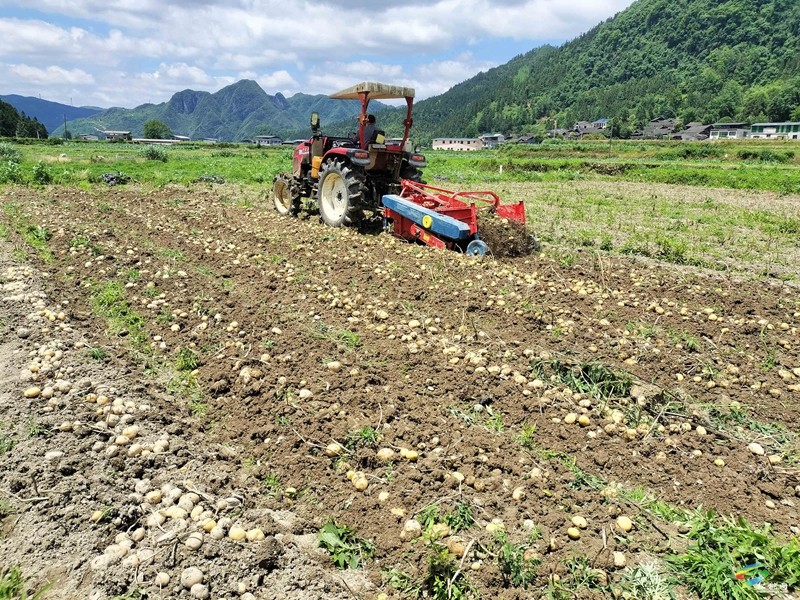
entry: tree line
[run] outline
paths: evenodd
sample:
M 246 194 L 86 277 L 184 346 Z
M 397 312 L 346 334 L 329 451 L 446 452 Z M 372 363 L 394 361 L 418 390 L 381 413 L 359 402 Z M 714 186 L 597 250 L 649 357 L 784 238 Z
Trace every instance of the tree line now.
M 46 127 L 35 118 L 30 118 L 26 116 L 24 112 L 20 113 L 10 104 L 0 100 L 0 137 L 19 137 L 44 139 L 48 138 L 48 133 Z

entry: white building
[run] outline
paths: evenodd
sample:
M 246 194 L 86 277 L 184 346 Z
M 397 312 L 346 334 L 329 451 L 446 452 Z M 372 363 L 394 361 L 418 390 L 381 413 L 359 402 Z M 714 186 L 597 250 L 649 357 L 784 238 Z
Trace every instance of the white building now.
M 775 139 L 779 138 L 790 139 L 800 139 L 800 122 L 783 122 L 781 123 L 756 123 L 751 125 L 751 130 L 750 137 L 757 139 Z
M 749 137 L 750 130 L 746 123 L 716 123 L 712 125 L 712 128 L 709 134 L 709 139 L 713 140 L 720 139 L 743 139 Z
M 437 138 L 432 141 L 432 148 L 436 150 L 473 151 L 480 150 L 485 147 L 483 142 L 479 139 L 475 138 Z
M 261 136 L 256 136 L 254 141 L 256 145 L 261 146 L 267 146 L 282 145 L 282 140 L 275 136 L 263 135 Z

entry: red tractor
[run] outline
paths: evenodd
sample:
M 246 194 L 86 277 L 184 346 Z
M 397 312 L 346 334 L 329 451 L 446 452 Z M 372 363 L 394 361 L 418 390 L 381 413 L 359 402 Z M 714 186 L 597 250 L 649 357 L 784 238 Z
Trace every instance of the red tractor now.
M 499 256 L 528 254 L 538 248 L 538 241 L 527 232 L 524 203 L 504 204 L 492 191 L 453 191 L 426 185 L 421 180 L 421 169 L 426 166 L 425 156 L 411 151 L 408 141 L 414 93 L 412 88 L 369 82 L 365 82 L 331 95 L 338 99 L 358 99 L 361 104 L 358 132 L 344 138 L 321 135 L 319 115 L 313 112 L 311 120 L 312 138 L 298 145 L 293 154 L 292 174 L 279 174 L 274 178 L 273 197 L 276 210 L 283 215 L 294 215 L 300 210 L 303 197 L 315 199 L 322 221 L 331 226 L 358 224 L 367 213 L 383 217 L 384 227 L 396 236 L 413 242 L 460 251 L 473 256 L 480 256 L 490 251 Z M 391 99 L 405 98 L 407 106 L 403 139 L 388 142 L 382 131 L 375 129 L 374 120 L 367 112 L 370 99 Z
M 413 88 L 370 82 L 364 82 L 329 96 L 338 99 L 358 99 L 361 104 L 358 132 L 346 137 L 321 135 L 319 115 L 313 112 L 311 119 L 312 138 L 298 145 L 293 154 L 292 172 L 276 175 L 273 186 L 273 197 L 276 210 L 282 215 L 294 215 L 300 210 L 302 197 L 315 198 L 322 220 L 333 227 L 359 223 L 366 211 L 378 214 L 382 209 L 381 200 L 384 195 L 401 193 L 401 180 L 421 181 L 421 168 L 426 166 L 425 157 L 411 150 L 408 138 L 412 122 L 411 114 L 415 92 Z M 407 109 L 402 140 L 387 141 L 383 131 L 376 129 L 367 111 L 370 100 L 396 99 L 406 99 Z

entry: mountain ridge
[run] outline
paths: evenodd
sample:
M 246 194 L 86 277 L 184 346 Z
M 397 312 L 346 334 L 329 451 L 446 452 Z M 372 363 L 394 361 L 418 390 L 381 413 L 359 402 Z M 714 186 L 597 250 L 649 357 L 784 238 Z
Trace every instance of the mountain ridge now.
M 24 113 L 31 118 L 35 118 L 46 127 L 47 131 L 51 133 L 58 128 L 63 126 L 66 117 L 67 122 L 77 118 L 88 117 L 104 109 L 96 107 L 77 107 L 30 96 L 23 96 L 16 94 L 0 95 L 0 99 L 11 105 L 18 111 Z
M 295 94 L 289 98 L 280 93 L 269 95 L 253 80 L 243 79 L 212 93 L 187 89 L 175 93 L 167 101 L 157 104 L 147 103 L 131 109 L 113 107 L 89 117 L 68 122 L 67 127 L 72 134 L 94 133 L 98 130 L 116 130 L 131 131 L 134 136 L 142 136 L 144 123 L 153 118 L 167 124 L 175 134 L 185 135 L 195 139 L 211 138 L 228 141 L 240 141 L 267 134 L 283 136 L 309 135 L 308 120 L 312 111 L 318 111 L 324 122 L 350 122 L 359 112 L 360 106 L 357 101 L 333 100 L 324 95 Z M 55 131 L 55 135 L 63 134 L 63 127 Z

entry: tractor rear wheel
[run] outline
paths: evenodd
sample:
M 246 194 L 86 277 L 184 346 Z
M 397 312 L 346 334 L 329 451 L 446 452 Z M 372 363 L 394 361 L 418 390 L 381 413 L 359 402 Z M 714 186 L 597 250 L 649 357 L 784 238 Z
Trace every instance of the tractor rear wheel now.
M 405 165 L 401 171 L 400 176 L 401 179 L 407 179 L 417 183 L 424 183 L 422 176 L 422 171 L 417 168 Z
M 326 162 L 322 167 L 319 179 L 317 200 L 321 218 L 329 226 L 338 227 L 342 225 L 349 225 L 357 222 L 362 210 L 360 205 L 363 199 L 363 183 L 352 168 L 340 160 L 333 159 Z
M 273 198 L 274 206 L 277 212 L 282 215 L 296 215 L 299 210 L 301 202 L 299 194 L 290 176 L 282 174 L 275 177 L 273 187 Z

